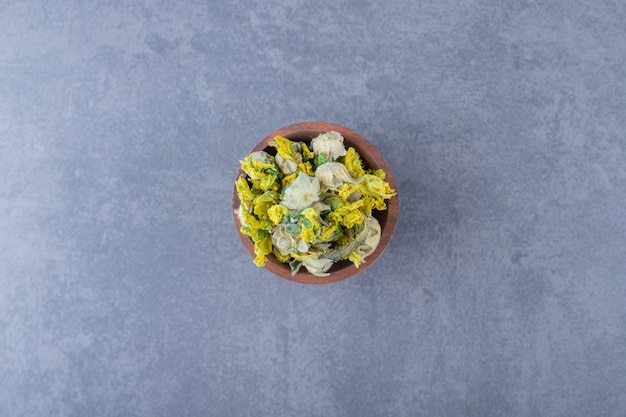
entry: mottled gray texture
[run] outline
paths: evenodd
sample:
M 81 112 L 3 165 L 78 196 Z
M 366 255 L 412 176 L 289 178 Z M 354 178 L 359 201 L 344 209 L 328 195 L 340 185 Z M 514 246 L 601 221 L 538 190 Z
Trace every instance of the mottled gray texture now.
M 552 1 L 293 1 L 215 1 L 0 1 L 0 416 L 625 416 L 626 407 L 626 5 L 620 0 Z M 402 207 L 397 232 L 384 257 L 360 276 L 329 286 L 306 286 L 285 281 L 255 267 L 238 240 L 231 220 L 230 193 L 239 159 L 263 136 L 282 125 L 305 120 L 331 121 L 356 130 L 376 144 L 395 172 Z

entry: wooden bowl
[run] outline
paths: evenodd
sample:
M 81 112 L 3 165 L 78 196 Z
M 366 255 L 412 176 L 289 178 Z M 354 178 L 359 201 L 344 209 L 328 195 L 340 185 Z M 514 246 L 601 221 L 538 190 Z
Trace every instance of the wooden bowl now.
M 364 262 L 357 268 L 348 260 L 340 261 L 333 265 L 329 271 L 330 275 L 325 277 L 319 277 L 310 273 L 303 268 L 293 276 L 288 264 L 278 262 L 272 254 L 267 255 L 266 269 L 287 280 L 310 284 L 324 284 L 340 281 L 354 276 L 371 266 L 381 256 L 391 240 L 397 222 L 398 212 L 398 196 L 396 195 L 387 201 L 387 210 L 383 211 L 374 210 L 373 215 L 379 221 L 381 228 L 381 236 L 379 244 L 373 253 L 366 257 Z M 386 180 L 392 188 L 397 191 L 396 183 L 390 168 L 383 157 L 373 145 L 357 133 L 349 129 L 339 125 L 323 122 L 302 122 L 282 127 L 264 137 L 250 152 L 265 151 L 271 154 L 276 154 L 275 149 L 267 145 L 275 136 L 279 135 L 295 141 L 301 141 L 307 143 L 320 134 L 333 130 L 342 134 L 346 149 L 351 146 L 357 150 L 368 169 L 383 169 L 386 174 Z M 235 186 L 233 187 L 232 200 L 233 218 L 237 232 L 244 246 L 251 255 L 255 258 L 254 245 L 251 239 L 240 232 L 241 224 L 234 210 L 239 209 L 240 203 Z M 237 178 L 246 175 L 240 167 L 237 173 Z

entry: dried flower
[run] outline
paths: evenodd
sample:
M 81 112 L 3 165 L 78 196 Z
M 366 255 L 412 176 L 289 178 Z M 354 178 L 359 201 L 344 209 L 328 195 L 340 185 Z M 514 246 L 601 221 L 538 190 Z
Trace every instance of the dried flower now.
M 301 263 L 306 267 L 307 271 L 316 276 L 323 277 L 331 275 L 327 272 L 333 264 L 333 260 L 326 258 L 305 258 Z
M 342 135 L 335 131 L 331 131 L 322 134 L 311 140 L 311 145 L 316 156 L 323 154 L 326 161 L 334 161 L 340 157 L 346 155 L 346 150 L 344 146 L 344 139 Z
M 286 256 L 291 254 L 294 252 L 299 252 L 304 253 L 309 250 L 309 246 L 299 235 L 287 233 L 287 225 L 283 223 L 272 229 L 271 236 L 271 241 L 274 246 L 282 255 Z
M 279 168 L 284 175 L 289 175 L 295 173 L 298 167 L 298 165 L 292 160 L 284 158 L 282 155 L 278 154 L 276 156 L 276 163 Z
M 314 202 L 319 201 L 320 191 L 320 185 L 317 179 L 302 172 L 300 172 L 297 177 L 284 191 L 282 204 L 288 208 L 294 210 L 296 210 L 308 207 Z
M 344 164 L 337 162 L 326 162 L 318 167 L 315 172 L 316 177 L 322 185 L 328 188 L 336 188 L 346 183 L 353 183 L 357 182 L 351 177 Z
M 273 156 L 264 151 L 257 151 L 249 154 L 248 156 L 253 158 L 254 159 L 262 162 L 267 163 L 273 164 L 275 161 Z

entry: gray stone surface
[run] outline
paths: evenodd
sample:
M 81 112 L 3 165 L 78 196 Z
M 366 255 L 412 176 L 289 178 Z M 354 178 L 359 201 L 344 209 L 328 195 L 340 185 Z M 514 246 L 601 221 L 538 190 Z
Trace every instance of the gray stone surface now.
M 625 416 L 626 407 L 626 5 L 619 1 L 305 1 L 59 1 L 0 1 L 0 416 Z M 384 257 L 356 278 L 326 286 L 296 285 L 256 268 L 238 240 L 231 220 L 230 193 L 238 162 L 259 139 L 280 126 L 303 120 L 330 121 L 354 129 L 374 143 L 388 160 L 398 183 L 401 207 L 398 230 Z

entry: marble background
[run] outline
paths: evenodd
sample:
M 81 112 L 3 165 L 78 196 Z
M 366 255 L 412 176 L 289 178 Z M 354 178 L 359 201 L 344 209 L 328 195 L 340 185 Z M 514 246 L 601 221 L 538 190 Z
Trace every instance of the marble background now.
M 0 1 L 0 416 L 625 416 L 626 399 L 626 3 L 614 0 L 528 0 L 314 1 L 310 0 L 170 1 Z M 231 219 L 230 194 L 238 162 L 259 139 L 280 126 L 304 120 L 329 121 L 356 130 L 377 146 L 390 164 L 398 184 L 401 208 L 397 232 L 383 258 L 357 277 L 324 287 L 295 284 L 256 268 L 238 240 Z

